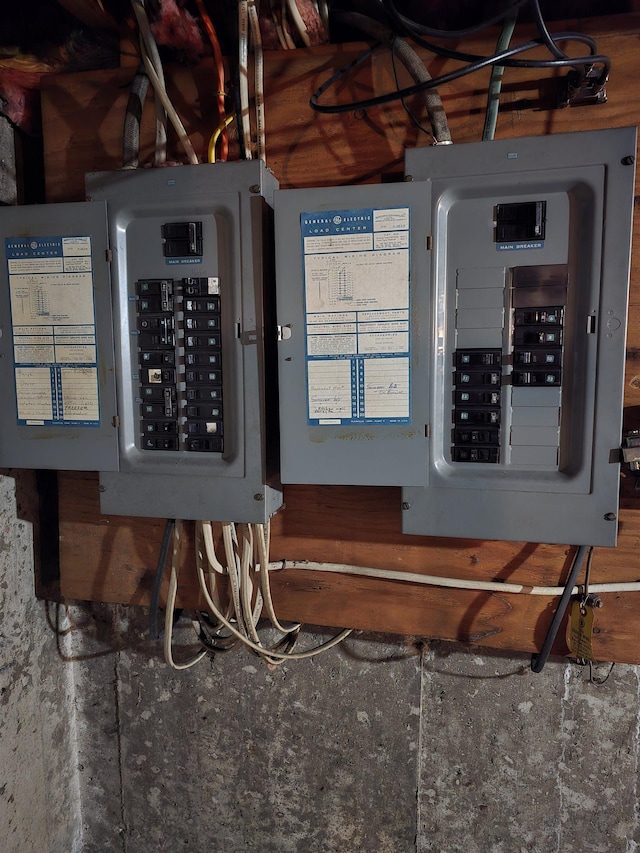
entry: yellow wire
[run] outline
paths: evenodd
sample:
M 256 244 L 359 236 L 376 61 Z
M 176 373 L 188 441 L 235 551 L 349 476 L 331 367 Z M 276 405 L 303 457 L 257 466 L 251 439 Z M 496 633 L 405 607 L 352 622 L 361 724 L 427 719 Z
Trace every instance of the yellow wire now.
M 208 163 L 216 163 L 216 155 L 215 151 L 217 142 L 224 129 L 234 120 L 234 116 L 230 115 L 218 126 L 211 136 L 208 148 Z

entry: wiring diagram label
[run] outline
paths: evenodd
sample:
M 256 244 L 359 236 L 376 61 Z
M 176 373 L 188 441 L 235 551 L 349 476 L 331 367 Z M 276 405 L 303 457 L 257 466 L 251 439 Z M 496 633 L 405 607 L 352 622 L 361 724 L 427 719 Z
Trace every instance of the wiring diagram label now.
M 91 237 L 84 236 L 5 238 L 5 247 L 8 267 L 13 341 L 13 352 L 18 424 L 25 425 L 99 427 L 98 376 Z
M 408 207 L 378 209 L 372 208 L 301 213 L 301 226 L 305 289 L 305 326 L 307 385 L 307 416 L 309 425 L 380 424 L 410 423 L 410 211 Z

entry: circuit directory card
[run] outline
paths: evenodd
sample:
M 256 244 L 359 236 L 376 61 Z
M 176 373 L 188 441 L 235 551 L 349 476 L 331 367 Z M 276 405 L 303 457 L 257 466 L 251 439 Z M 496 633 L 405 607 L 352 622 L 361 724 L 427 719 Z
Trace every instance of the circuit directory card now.
M 99 399 L 91 236 L 74 236 L 9 238 L 5 240 L 10 292 L 14 363 L 18 424 L 54 426 L 99 426 Z
M 307 394 L 307 420 L 309 425 L 382 424 L 410 424 L 410 211 L 408 207 L 368 208 L 301 213 L 301 223 L 305 292 L 305 327 Z

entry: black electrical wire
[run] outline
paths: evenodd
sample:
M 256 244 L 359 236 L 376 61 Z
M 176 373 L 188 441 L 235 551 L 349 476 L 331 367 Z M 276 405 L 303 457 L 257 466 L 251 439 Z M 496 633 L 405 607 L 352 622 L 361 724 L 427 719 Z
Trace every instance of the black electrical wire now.
M 422 60 L 411 46 L 393 31 L 376 20 L 356 12 L 342 12 L 337 15 L 339 21 L 346 23 L 360 30 L 380 43 L 386 43 L 391 49 L 393 69 L 397 89 L 400 88 L 397 74 L 396 61 L 396 54 L 414 81 L 420 83 L 428 81 L 432 79 Z M 425 91 L 421 96 L 432 127 L 432 135 L 438 144 L 451 143 L 451 136 L 442 102 L 437 91 Z M 413 121 L 423 130 L 427 131 L 421 127 L 410 111 L 404 99 L 402 99 L 403 106 Z
M 572 596 L 572 591 L 586 558 L 591 559 L 592 547 L 588 546 L 579 546 L 563 591 L 551 623 L 539 654 L 533 654 L 531 661 L 531 670 L 536 673 L 541 672 L 549 656 L 560 626 Z
M 446 39 L 448 31 L 434 30 L 416 22 L 399 13 L 392 0 L 377 0 L 402 33 L 409 35 L 416 43 L 433 53 L 449 58 L 465 62 L 473 62 L 486 58 L 480 55 L 461 52 L 424 40 L 421 36 L 433 33 L 438 37 Z M 554 43 L 553 54 L 558 49 L 555 42 L 577 41 L 588 46 L 592 55 L 597 53 L 597 45 L 594 39 L 584 34 L 576 32 L 563 32 L 550 35 L 541 16 L 540 17 L 544 33 Z M 507 67 L 546 67 L 533 64 L 532 60 L 505 59 L 501 64 Z M 535 0 L 523 0 L 523 2 L 510 5 L 491 22 L 495 23 L 528 2 L 535 2 Z M 473 28 L 473 32 L 482 30 L 484 25 L 478 25 L 478 28 Z M 566 54 L 561 53 L 557 58 L 566 58 Z M 544 44 L 544 36 L 540 33 Z
M 329 105 L 319 104 L 318 99 L 339 80 L 343 78 L 347 73 L 365 60 L 377 48 L 378 43 L 334 74 L 313 93 L 310 100 L 311 107 L 321 113 L 341 113 L 364 109 L 389 103 L 461 78 L 493 64 L 505 65 L 505 59 L 538 47 L 543 43 L 538 39 L 469 64 L 464 67 L 424 82 L 390 93 L 346 104 Z M 596 54 L 592 56 L 575 58 L 531 61 L 530 67 L 542 67 L 547 68 L 570 67 L 576 68 L 584 77 L 585 71 L 584 66 L 590 67 L 594 64 L 601 64 L 603 69 L 600 79 L 602 86 L 606 81 L 610 65 L 610 57 Z
M 434 38 L 447 39 L 460 39 L 477 34 L 483 30 L 500 22 L 508 15 L 526 5 L 531 0 L 512 0 L 505 9 L 482 22 L 471 27 L 459 30 L 443 30 L 431 28 L 412 21 L 401 14 L 390 0 L 378 0 L 379 4 L 391 13 L 396 20 L 404 25 L 408 24 L 423 34 Z
M 175 526 L 175 519 L 167 519 L 161 545 L 151 593 L 149 619 L 149 629 L 150 635 L 153 640 L 157 640 L 162 637 L 163 632 L 159 627 L 158 617 L 160 608 L 159 607 L 160 592 L 168 554 L 169 547 Z M 174 618 L 175 622 L 180 617 L 181 611 L 177 610 Z
M 537 28 L 545 44 L 549 50 L 555 57 L 560 59 L 567 58 L 567 54 L 558 47 L 555 40 L 550 33 L 543 18 L 539 3 L 539 0 L 532 0 L 531 4 Z
M 473 62 L 487 58 L 478 54 L 470 54 L 450 49 L 424 40 L 414 33 L 408 32 L 407 34 L 418 44 L 433 53 L 448 58 L 463 62 Z M 591 37 L 579 33 L 569 32 L 560 32 L 553 35 L 554 41 L 576 41 L 588 46 L 593 57 L 596 53 L 597 45 Z M 506 67 L 547 67 L 548 60 L 529 60 L 505 59 L 500 64 Z M 536 42 L 536 47 L 543 44 L 541 40 Z
M 219 631 L 224 630 L 224 626 L 212 623 L 210 616 L 206 611 L 195 611 L 193 615 L 199 626 L 198 638 L 202 646 L 208 651 L 213 653 L 231 651 L 236 647 L 239 641 L 234 635 L 221 636 Z

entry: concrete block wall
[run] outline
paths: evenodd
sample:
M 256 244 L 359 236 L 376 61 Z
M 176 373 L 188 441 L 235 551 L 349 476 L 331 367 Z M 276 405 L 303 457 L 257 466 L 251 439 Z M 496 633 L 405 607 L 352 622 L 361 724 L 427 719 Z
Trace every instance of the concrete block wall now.
M 482 654 L 451 644 L 357 637 L 323 657 L 270 670 L 247 652 L 227 653 L 182 674 L 168 671 L 147 639 L 144 617 L 138 610 L 97 608 L 98 622 L 111 618 L 113 634 L 123 646 L 116 654 L 118 740 L 104 737 L 99 750 L 94 737 L 84 772 L 112 787 L 115 773 L 100 770 L 119 762 L 121 812 L 118 833 L 102 812 L 88 824 L 101 830 L 88 850 L 131 851 L 181 850 L 270 853 L 587 853 L 633 853 L 640 842 L 638 814 L 638 759 L 640 752 L 640 673 L 636 667 L 617 666 L 605 685 L 590 685 L 585 670 L 554 660 L 535 676 L 524 656 Z M 87 734 L 105 728 L 106 702 L 90 700 L 92 690 L 102 694 L 108 663 L 102 677 L 84 684 Z
M 69 627 L 64 614 L 59 613 L 59 635 L 55 634 L 56 610 L 35 599 L 32 528 L 17 516 L 13 478 L 0 475 L 0 849 L 5 853 L 74 853 L 81 850 L 81 833 L 78 762 L 76 740 L 74 667 L 64 659 L 70 657 Z
M 79 605 L 68 612 L 65 637 L 56 639 L 32 593 L 29 530 L 15 516 L 11 480 L 0 479 L 1 688 L 7 696 L 0 719 L 0 822 L 3 852 L 145 853 L 164 851 L 291 853 L 633 853 L 639 846 L 638 762 L 640 754 L 640 669 L 617 665 L 606 684 L 592 686 L 581 668 L 552 660 L 539 675 L 532 674 L 524 656 L 483 653 L 451 644 L 358 635 L 320 658 L 270 669 L 246 651 L 232 652 L 179 674 L 168 669 L 146 631 L 146 610 L 101 605 Z M 178 642 L 188 642 L 187 627 L 178 631 Z M 306 634 L 303 643 L 320 639 Z

